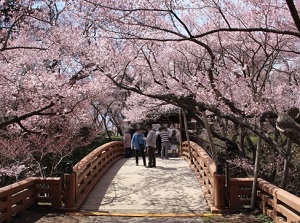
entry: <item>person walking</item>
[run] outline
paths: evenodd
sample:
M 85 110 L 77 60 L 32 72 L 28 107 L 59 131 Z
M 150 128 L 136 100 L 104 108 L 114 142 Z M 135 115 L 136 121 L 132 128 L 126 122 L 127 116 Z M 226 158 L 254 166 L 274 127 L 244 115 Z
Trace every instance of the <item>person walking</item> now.
M 131 145 L 131 135 L 129 130 L 126 130 L 124 135 L 123 138 L 123 142 L 125 149 L 125 157 L 127 158 L 131 158 L 132 154 Z
M 174 130 L 173 128 L 172 133 L 169 140 L 170 141 L 172 153 L 172 157 L 175 157 L 177 151 L 178 145 L 178 140 L 176 132 L 175 128 Z
M 146 151 L 145 143 L 144 139 L 145 137 L 141 128 L 138 128 L 136 132 L 133 136 L 131 142 L 131 148 L 135 150 L 136 163 L 137 167 L 139 165 L 138 161 L 139 161 L 138 155 L 139 157 L 139 153 L 141 153 L 143 161 L 144 166 L 146 166 L 145 149 Z
M 165 159 L 163 158 L 168 159 L 168 151 L 170 148 L 169 135 L 167 129 L 164 127 L 162 127 L 160 133 L 162 145 L 162 149 L 161 158 L 163 159 Z
M 151 125 L 150 124 L 147 128 L 148 133 L 146 139 L 145 137 L 146 143 L 146 144 L 148 151 L 148 166 L 149 168 L 156 167 L 155 148 L 156 150 L 156 135 L 154 131 L 153 130 Z
M 160 134 L 161 128 L 161 126 L 158 130 L 158 132 L 156 134 L 156 148 L 158 153 L 158 157 L 162 157 L 162 152 L 161 154 L 162 146 L 162 142 Z

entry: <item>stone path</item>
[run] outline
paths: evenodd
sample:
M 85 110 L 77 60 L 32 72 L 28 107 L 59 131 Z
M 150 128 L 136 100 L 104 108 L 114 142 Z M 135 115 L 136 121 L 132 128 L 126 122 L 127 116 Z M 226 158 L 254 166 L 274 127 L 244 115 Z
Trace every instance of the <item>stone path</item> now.
M 182 214 L 203 213 L 210 212 L 198 182 L 189 166 L 187 162 L 181 158 L 172 158 L 165 160 L 157 159 L 157 168 L 146 168 L 143 166 L 136 166 L 133 158 L 131 159 L 121 159 L 112 167 L 108 171 L 100 180 L 88 197 L 82 207 L 81 211 L 86 212 L 91 212 L 96 211 L 108 213 L 122 213 L 131 214 L 142 213 L 147 214 L 151 213 L 164 214 Z

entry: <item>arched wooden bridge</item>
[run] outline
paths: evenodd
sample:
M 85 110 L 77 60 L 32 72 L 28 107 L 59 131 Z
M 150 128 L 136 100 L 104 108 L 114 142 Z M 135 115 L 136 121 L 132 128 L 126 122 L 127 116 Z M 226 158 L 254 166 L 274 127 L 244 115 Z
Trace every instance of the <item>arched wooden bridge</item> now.
M 33 205 L 41 203 L 49 203 L 57 209 L 68 212 L 79 212 L 85 215 L 112 216 L 127 216 L 138 217 L 142 216 L 155 217 L 199 217 L 204 216 L 208 213 L 229 213 L 242 211 L 250 208 L 250 198 L 253 178 L 233 178 L 226 180 L 224 175 L 216 173 L 216 165 L 207 153 L 198 144 L 183 142 L 181 150 L 181 157 L 168 160 L 158 160 L 157 168 L 149 169 L 139 166 L 135 166 L 133 160 L 123 158 L 124 154 L 123 144 L 119 142 L 112 142 L 99 147 L 88 155 L 73 167 L 73 174 L 64 174 L 64 179 L 58 178 L 30 178 L 8 186 L 0 188 L 0 223 L 10 220 L 14 215 L 25 210 Z M 259 178 L 257 189 L 257 207 L 272 218 L 276 222 L 300 223 L 300 198 L 293 195 Z

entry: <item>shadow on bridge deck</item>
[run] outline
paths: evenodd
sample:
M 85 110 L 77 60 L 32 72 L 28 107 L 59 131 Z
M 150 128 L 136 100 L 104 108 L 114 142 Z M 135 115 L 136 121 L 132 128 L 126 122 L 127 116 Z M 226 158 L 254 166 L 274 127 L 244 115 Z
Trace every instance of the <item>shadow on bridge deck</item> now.
M 98 211 L 108 213 L 126 213 L 130 214 L 139 213 L 176 214 L 185 214 L 210 212 L 198 182 L 187 162 L 179 157 L 173 159 L 165 160 L 157 159 L 157 168 L 148 169 L 143 166 L 136 166 L 134 159 L 122 159 L 115 163 L 105 174 L 91 192 L 80 210 L 86 212 Z

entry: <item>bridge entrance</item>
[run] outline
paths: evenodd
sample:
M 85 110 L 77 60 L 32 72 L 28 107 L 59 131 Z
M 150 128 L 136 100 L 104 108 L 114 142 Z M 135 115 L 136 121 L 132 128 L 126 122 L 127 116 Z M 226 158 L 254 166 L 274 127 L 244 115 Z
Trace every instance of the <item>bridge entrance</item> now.
M 216 172 L 216 165 L 208 154 L 196 143 L 190 142 L 190 148 L 185 141 L 182 145 L 182 158 L 176 158 L 168 160 L 158 160 L 156 168 L 150 169 L 140 166 L 135 166 L 134 159 L 124 159 L 124 148 L 122 142 L 110 142 L 94 150 L 74 166 L 72 170 L 64 175 L 64 179 L 58 178 L 29 178 L 0 189 L 0 223 L 10 220 L 18 214 L 32 206 L 46 203 L 59 210 L 75 216 L 84 216 L 81 221 L 74 222 L 86 223 L 90 218 L 92 223 L 110 221 L 115 217 L 127 219 L 118 222 L 134 222 L 136 220 L 126 221 L 136 217 L 141 217 L 136 222 L 150 222 L 165 217 L 170 220 L 175 217 L 177 222 L 202 222 L 203 218 L 208 216 L 215 218 L 212 214 L 221 213 L 243 212 L 249 209 L 252 182 L 253 178 L 230 178 L 227 182 L 228 194 L 225 185 L 225 175 Z M 300 221 L 300 198 L 293 195 L 284 190 L 277 187 L 262 179 L 258 179 L 257 192 L 257 206 L 266 214 L 273 218 L 275 223 L 283 222 L 292 223 Z M 248 222 L 243 215 L 243 221 L 232 220 L 233 215 L 219 216 L 222 222 Z M 67 221 L 58 221 L 54 219 L 46 223 L 68 222 L 73 223 L 69 217 Z M 31 222 L 21 221 L 16 218 L 16 222 L 33 223 Z M 151 221 L 146 220 L 140 221 L 139 220 L 151 217 Z M 223 220 L 229 216 L 231 220 Z M 249 222 L 255 222 L 251 217 Z M 197 217 L 197 221 L 190 219 Z M 101 216 L 94 219 L 92 216 Z M 226 199 L 230 204 L 225 204 Z M 183 221 L 177 220 L 184 217 Z M 63 219 L 68 215 L 63 215 Z

